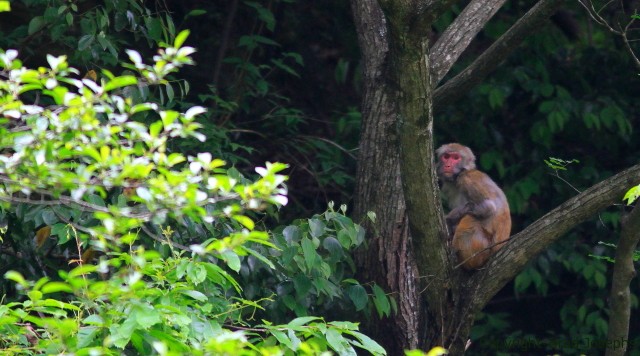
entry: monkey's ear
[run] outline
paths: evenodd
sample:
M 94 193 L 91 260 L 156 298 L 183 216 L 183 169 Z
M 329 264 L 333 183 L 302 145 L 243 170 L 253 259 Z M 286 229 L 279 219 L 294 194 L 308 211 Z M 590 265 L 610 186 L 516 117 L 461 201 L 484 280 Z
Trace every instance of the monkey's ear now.
M 466 157 L 465 168 L 470 169 L 475 169 L 476 167 L 476 158 L 474 154 L 470 148 L 465 146 L 462 146 L 462 150 L 464 151 L 464 156 Z

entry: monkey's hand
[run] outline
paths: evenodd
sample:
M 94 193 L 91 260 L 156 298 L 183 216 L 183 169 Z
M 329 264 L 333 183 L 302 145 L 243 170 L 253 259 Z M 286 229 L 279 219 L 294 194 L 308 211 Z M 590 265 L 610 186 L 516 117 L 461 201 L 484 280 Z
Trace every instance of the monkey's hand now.
M 458 207 L 449 212 L 445 218 L 449 230 L 450 236 L 451 238 L 454 234 L 455 230 L 462 217 L 470 212 L 473 205 L 472 203 L 467 203 L 466 205 Z
M 446 221 L 448 232 L 448 237 L 449 239 L 453 239 L 455 233 L 456 225 L 458 224 L 455 224 L 451 221 L 447 219 Z
M 446 219 L 449 223 L 449 220 L 453 225 L 457 225 L 462 218 L 463 216 L 468 214 L 473 210 L 474 204 L 472 203 L 468 203 L 466 204 L 458 207 L 454 209 L 447 214 Z
M 451 234 L 453 234 L 453 231 L 459 222 L 461 218 L 462 217 L 458 217 L 454 216 L 451 214 L 453 211 L 450 213 L 445 217 L 447 225 Z

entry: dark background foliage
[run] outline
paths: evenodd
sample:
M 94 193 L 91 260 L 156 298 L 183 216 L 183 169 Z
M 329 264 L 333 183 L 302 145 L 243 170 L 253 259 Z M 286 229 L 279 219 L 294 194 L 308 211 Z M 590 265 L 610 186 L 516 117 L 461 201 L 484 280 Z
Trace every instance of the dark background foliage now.
M 212 151 L 244 173 L 264 161 L 288 162 L 290 204 L 283 211 L 264 217 L 264 223 L 271 226 L 324 211 L 328 201 L 351 204 L 359 127 L 359 50 L 347 0 L 305 1 L 146 1 L 144 6 L 133 0 L 77 1 L 20 0 L 12 2 L 12 12 L 0 14 L 0 49 L 17 48 L 28 65 L 44 64 L 45 53 L 68 54 L 71 63 L 84 73 L 104 68 L 121 71 L 116 65 L 127 47 L 152 55 L 157 42 L 167 41 L 181 29 L 191 29 L 188 44 L 197 48 L 196 64 L 163 89 L 142 94 L 160 98 L 167 107 L 203 103 L 210 110 L 202 122 L 208 141 L 197 149 Z M 513 232 L 517 232 L 572 195 L 636 162 L 640 149 L 634 129 L 639 120 L 637 90 L 640 80 L 621 42 L 589 20 L 582 9 L 573 4 L 554 17 L 553 23 L 531 36 L 499 69 L 458 103 L 442 109 L 435 117 L 437 142 L 459 141 L 475 149 L 481 167 L 503 186 L 511 204 L 514 223 Z M 490 303 L 471 334 L 474 339 L 485 340 L 484 350 L 490 350 L 493 335 L 555 340 L 604 339 L 606 335 L 606 301 L 612 264 L 592 256 L 613 256 L 613 249 L 599 242 L 616 243 L 621 209 L 614 207 L 575 229 L 540 256 Z M 21 265 L 35 276 L 62 264 L 33 245 L 34 231 L 44 222 L 33 212 L 34 218 L 6 217 L 13 232 L 5 238 L 0 253 L 0 272 Z M 528 9 L 530 1 L 508 2 L 479 36 L 450 75 L 454 75 Z M 551 157 L 580 160 L 557 174 L 543 162 Z M 455 15 L 456 8 L 431 30 L 434 39 Z M 186 153 L 196 149 L 194 142 L 179 142 L 172 148 Z M 638 281 L 632 283 L 635 309 L 637 305 Z M 640 330 L 637 319 L 632 316 L 632 336 Z M 537 351 L 551 351 L 543 343 Z

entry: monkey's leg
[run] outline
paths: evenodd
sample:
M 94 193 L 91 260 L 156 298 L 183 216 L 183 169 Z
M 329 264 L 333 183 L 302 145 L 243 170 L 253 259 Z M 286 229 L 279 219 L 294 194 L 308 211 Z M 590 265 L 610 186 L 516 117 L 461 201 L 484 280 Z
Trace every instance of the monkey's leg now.
M 465 215 L 460 221 L 455 231 L 452 244 L 458 256 L 459 261 L 465 269 L 477 269 L 483 266 L 491 255 L 491 250 L 487 249 L 490 245 L 490 241 L 482 227 L 481 222 L 469 215 Z

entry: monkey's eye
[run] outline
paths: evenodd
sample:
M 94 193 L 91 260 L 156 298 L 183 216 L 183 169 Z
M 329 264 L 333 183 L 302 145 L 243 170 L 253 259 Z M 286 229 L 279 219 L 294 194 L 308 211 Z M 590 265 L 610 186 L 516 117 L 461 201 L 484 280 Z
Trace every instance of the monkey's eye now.
M 458 160 L 460 159 L 460 155 L 457 153 L 446 153 L 442 156 L 446 159 L 449 160 L 449 159 Z

